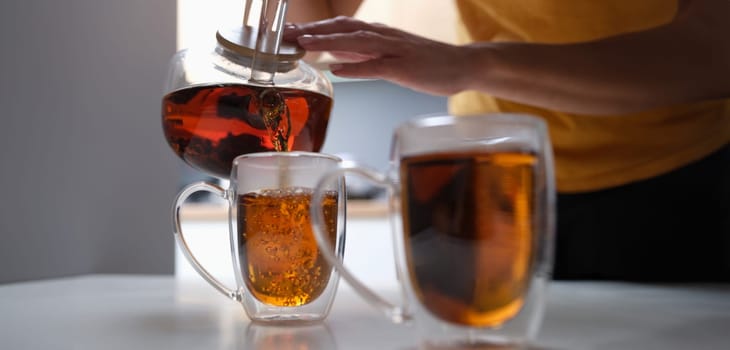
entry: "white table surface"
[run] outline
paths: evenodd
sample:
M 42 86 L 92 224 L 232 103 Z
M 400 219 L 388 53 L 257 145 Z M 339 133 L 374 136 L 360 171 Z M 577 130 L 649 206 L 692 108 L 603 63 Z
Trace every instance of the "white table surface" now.
M 392 325 L 357 297 L 346 284 L 342 283 L 330 316 L 322 325 L 309 327 L 275 327 L 254 325 L 249 322 L 241 306 L 217 294 L 195 294 L 172 276 L 89 275 L 85 276 L 0 285 L 0 349 L 274 349 L 404 349 L 417 349 L 413 328 L 406 325 Z M 600 282 L 556 282 L 550 286 L 545 322 L 533 349 L 546 350 L 571 349 L 730 349 L 730 285 L 648 285 Z

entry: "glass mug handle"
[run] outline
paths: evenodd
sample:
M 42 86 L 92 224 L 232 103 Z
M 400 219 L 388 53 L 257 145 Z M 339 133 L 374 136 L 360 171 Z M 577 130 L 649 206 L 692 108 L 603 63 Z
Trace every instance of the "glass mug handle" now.
M 205 182 L 196 182 L 185 187 L 177 196 L 174 201 L 173 212 L 173 231 L 176 243 L 183 253 L 185 257 L 197 273 L 217 290 L 229 298 L 236 301 L 240 301 L 242 297 L 241 293 L 228 288 L 206 270 L 194 256 L 187 243 L 184 237 L 181 225 L 180 214 L 181 209 L 186 199 L 195 192 L 202 191 L 206 191 L 217 195 L 228 201 L 230 199 L 227 191 L 219 186 Z
M 386 177 L 378 172 L 355 165 L 345 163 L 338 168 L 327 173 L 320 179 L 314 191 L 310 211 L 315 239 L 320 247 L 320 252 L 327 261 L 338 270 L 340 274 L 353 288 L 362 297 L 374 307 L 384 313 L 393 323 L 402 323 L 412 319 L 410 313 L 406 311 L 406 307 L 394 305 L 368 287 L 345 267 L 341 260 L 330 250 L 323 247 L 331 247 L 333 244 L 327 236 L 324 229 L 325 225 L 325 219 L 322 210 L 323 197 L 326 189 L 330 183 L 344 177 L 347 173 L 359 175 L 391 191 L 395 191 L 395 185 Z

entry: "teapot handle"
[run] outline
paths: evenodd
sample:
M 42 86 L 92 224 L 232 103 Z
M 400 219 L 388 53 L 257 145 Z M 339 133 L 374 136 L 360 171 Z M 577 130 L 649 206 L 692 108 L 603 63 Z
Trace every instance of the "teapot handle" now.
M 380 311 L 394 323 L 403 323 L 412 319 L 412 315 L 407 311 L 405 306 L 394 305 L 368 287 L 343 264 L 342 259 L 337 257 L 331 248 L 333 244 L 325 233 L 325 218 L 321 209 L 326 188 L 332 182 L 343 178 L 347 173 L 356 174 L 390 190 L 394 191 L 396 186 L 383 175 L 375 171 L 364 168 L 352 163 L 344 163 L 337 169 L 332 170 L 321 177 L 314 191 L 310 211 L 310 215 L 312 219 L 314 237 L 320 247 L 320 251 L 325 259 L 338 270 L 341 275 L 353 288 L 363 298 L 374 307 Z

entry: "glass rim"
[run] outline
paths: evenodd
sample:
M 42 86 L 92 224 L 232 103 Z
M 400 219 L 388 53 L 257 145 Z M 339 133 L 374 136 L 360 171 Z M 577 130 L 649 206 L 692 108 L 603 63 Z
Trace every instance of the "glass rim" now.
M 523 113 L 514 113 L 493 112 L 489 113 L 474 114 L 458 116 L 448 113 L 436 113 L 421 115 L 400 124 L 395 130 L 399 133 L 414 128 L 432 127 L 437 126 L 454 125 L 472 118 L 476 118 L 484 120 L 488 120 L 492 123 L 517 124 L 523 124 L 532 125 L 542 130 L 546 130 L 546 122 L 541 118 L 534 115 Z
M 344 161 L 340 157 L 330 154 L 318 152 L 298 151 L 288 151 L 284 152 L 270 151 L 264 152 L 254 152 L 240 155 L 234 158 L 233 163 L 236 164 L 247 159 L 274 158 L 315 158 L 331 160 L 336 162 L 340 162 Z

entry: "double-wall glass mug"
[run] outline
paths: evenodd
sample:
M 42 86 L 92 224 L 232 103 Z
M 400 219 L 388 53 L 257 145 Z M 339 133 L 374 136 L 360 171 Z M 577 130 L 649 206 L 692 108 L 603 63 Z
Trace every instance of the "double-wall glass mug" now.
M 370 289 L 348 271 L 336 255 L 325 252 L 326 259 L 338 269 L 345 280 L 370 303 L 381 310 L 394 322 L 413 321 L 423 346 L 454 346 L 495 345 L 524 346 L 534 339 L 541 323 L 547 286 L 551 277 L 554 234 L 555 196 L 552 151 L 544 121 L 531 116 L 511 114 L 493 114 L 476 116 L 430 116 L 407 122 L 397 128 L 393 136 L 390 172 L 385 174 L 354 164 L 344 164 L 324 175 L 315 191 L 312 211 L 316 239 L 325 247 L 332 242 L 326 231 L 325 218 L 316 210 L 326 199 L 325 192 L 345 174 L 368 179 L 388 189 L 390 216 L 393 227 L 397 274 L 404 294 L 403 305 L 396 306 Z
M 306 323 L 324 319 L 331 308 L 338 282 L 338 273 L 323 256 L 325 251 L 341 259 L 344 253 L 345 203 L 344 179 L 333 181 L 322 190 L 317 212 L 322 215 L 324 234 L 332 244 L 324 249 L 318 246 L 313 235 L 310 214 L 311 199 L 316 182 L 325 172 L 336 169 L 341 162 L 339 158 L 321 153 L 299 152 L 264 152 L 237 156 L 233 162 L 229 188 L 225 189 L 213 184 L 200 182 L 189 185 L 180 192 L 175 200 L 173 210 L 174 235 L 177 244 L 192 267 L 211 285 L 226 296 L 241 303 L 252 321 L 275 323 Z M 227 287 L 208 272 L 193 255 L 185 239 L 181 226 L 180 211 L 186 199 L 196 191 L 207 191 L 226 199 L 229 205 L 230 243 L 234 274 L 237 286 L 233 289 Z

